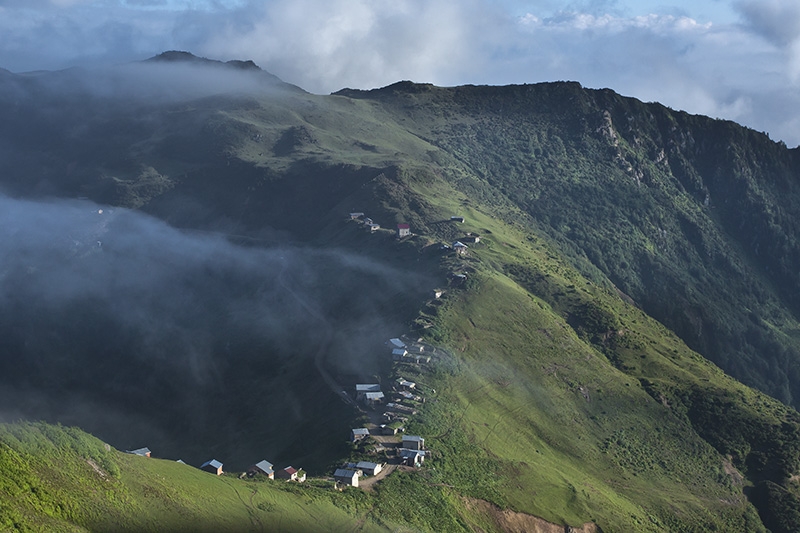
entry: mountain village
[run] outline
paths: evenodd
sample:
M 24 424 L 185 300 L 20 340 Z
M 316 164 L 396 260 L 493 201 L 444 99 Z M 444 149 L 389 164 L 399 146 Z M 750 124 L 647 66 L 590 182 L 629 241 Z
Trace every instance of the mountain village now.
M 391 357 L 393 379 L 385 386 L 380 383 L 355 383 L 350 390 L 341 390 L 342 399 L 357 409 L 369 422 L 360 427 L 351 429 L 349 437 L 353 455 L 370 459 L 345 462 L 324 480 L 332 481 L 334 489 L 343 490 L 347 487 L 368 488 L 398 468 L 412 470 L 420 468 L 432 452 L 426 446 L 424 436 L 406 434 L 405 426 L 430 395 L 437 392 L 420 381 L 426 369 L 436 356 L 439 349 L 425 342 L 424 338 L 402 335 L 385 341 L 385 357 Z M 276 470 L 273 463 L 263 459 L 253 464 L 240 474 L 239 478 L 253 478 L 260 475 L 272 480 L 302 483 L 308 479 L 304 469 L 290 465 Z M 450 244 L 440 243 L 439 250 L 461 257 L 467 255 L 468 247 L 463 241 L 477 244 L 481 237 L 473 233 L 466 233 L 461 239 Z M 366 228 L 369 233 L 381 232 L 381 226 L 362 212 L 351 212 L 348 219 Z M 198 468 L 217 476 L 225 474 L 222 462 L 213 457 L 201 464 Z M 413 236 L 409 224 L 397 223 L 396 238 L 401 239 Z M 153 454 L 148 447 L 125 451 L 130 454 L 149 458 Z M 466 280 L 466 274 L 453 274 L 452 283 L 458 285 Z M 443 296 L 445 290 L 437 288 L 431 292 L 436 301 Z M 465 217 L 453 216 L 446 222 L 463 223 Z M 417 377 L 412 381 L 402 376 L 414 373 Z
M 368 486 L 389 474 L 398 467 L 413 469 L 421 467 L 431 451 L 426 448 L 424 437 L 405 434 L 405 425 L 417 412 L 417 407 L 425 402 L 424 385 L 399 377 L 385 389 L 380 383 L 356 383 L 350 393 L 342 391 L 349 399 L 348 403 L 355 406 L 372 421 L 361 427 L 351 429 L 349 438 L 354 452 L 361 456 L 372 456 L 372 461 L 345 462 L 326 479 L 333 481 L 334 488 L 341 490 L 346 486 L 359 487 L 362 478 L 369 477 Z M 413 365 L 420 374 L 436 353 L 436 348 L 425 343 L 419 338 L 412 342 L 405 336 L 389 339 L 386 343 L 387 356 L 392 358 L 395 373 Z M 240 478 L 262 476 L 272 479 L 303 483 L 308 478 L 304 470 L 290 465 L 276 470 L 274 464 L 265 459 L 252 464 L 245 472 L 240 474 Z M 210 459 L 199 466 L 200 469 L 215 475 L 223 475 L 223 463 L 215 459 Z M 126 453 L 149 458 L 153 455 L 149 448 L 145 447 L 133 450 L 126 450 Z M 435 394 L 435 389 L 428 389 L 431 394 Z

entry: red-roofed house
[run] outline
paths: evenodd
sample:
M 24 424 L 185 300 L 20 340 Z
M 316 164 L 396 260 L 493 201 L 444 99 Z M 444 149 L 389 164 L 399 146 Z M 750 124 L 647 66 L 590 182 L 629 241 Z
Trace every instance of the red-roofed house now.
M 410 235 L 410 225 L 408 224 L 402 223 L 397 225 L 398 237 L 402 237 Z
M 279 479 L 284 479 L 290 481 L 304 482 L 306 478 L 305 472 L 301 469 L 296 469 L 291 466 L 285 468 L 277 471 L 275 471 L 275 477 Z

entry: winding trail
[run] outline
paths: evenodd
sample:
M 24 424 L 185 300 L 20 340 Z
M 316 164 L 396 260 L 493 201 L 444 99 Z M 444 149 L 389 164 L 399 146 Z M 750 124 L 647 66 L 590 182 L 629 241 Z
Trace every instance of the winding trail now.
M 257 490 L 253 490 L 252 494 L 250 496 L 250 503 L 248 504 L 241 495 L 235 485 L 231 485 L 237 497 L 245 508 L 247 512 L 252 525 L 258 528 L 259 531 L 264 532 L 265 530 L 264 525 L 252 505 L 253 501 L 253 497 L 257 492 Z

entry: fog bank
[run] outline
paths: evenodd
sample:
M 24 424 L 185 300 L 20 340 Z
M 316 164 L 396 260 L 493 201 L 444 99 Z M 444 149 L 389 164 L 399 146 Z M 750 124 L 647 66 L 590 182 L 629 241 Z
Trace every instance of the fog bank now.
M 378 372 L 383 356 L 381 341 L 402 332 L 408 311 L 431 284 L 416 274 L 343 251 L 284 246 L 270 249 L 236 246 L 221 236 L 188 234 L 141 213 L 82 201 L 33 202 L 0 197 L 0 394 L 2 419 L 39 418 L 82 426 L 120 448 L 149 445 L 157 455 L 199 460 L 207 449 L 245 463 L 256 453 L 273 457 L 304 457 L 315 452 L 293 443 L 310 425 L 327 426 L 329 432 L 344 431 L 350 411 L 317 376 L 313 361 L 324 349 L 323 361 L 332 374 L 368 376 Z

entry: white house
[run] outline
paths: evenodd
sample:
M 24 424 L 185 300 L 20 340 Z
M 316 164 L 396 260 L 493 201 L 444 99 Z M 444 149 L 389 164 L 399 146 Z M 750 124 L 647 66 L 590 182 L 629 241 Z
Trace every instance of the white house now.
M 349 486 L 358 487 L 359 481 L 359 476 L 357 471 L 348 469 L 337 469 L 334 474 L 334 479 L 336 482 L 344 484 Z
M 277 478 L 286 480 L 290 481 L 294 481 L 302 483 L 306 480 L 306 473 L 301 469 L 297 469 L 291 466 L 285 468 L 277 471 L 275 474 Z
M 381 403 L 384 399 L 384 394 L 380 391 L 376 392 L 367 392 L 363 394 L 362 400 L 365 404 L 369 405 Z
M 363 471 L 364 474 L 369 475 L 375 475 L 379 473 L 382 469 L 382 465 L 377 463 L 369 462 L 365 461 L 361 461 L 356 464 L 356 469 Z
M 398 450 L 398 454 L 402 460 L 404 464 L 410 466 L 419 467 L 424 461 L 426 454 L 426 452 L 422 450 L 410 449 L 402 448 Z
M 401 378 L 401 379 L 398 380 L 398 385 L 403 388 L 411 390 L 411 389 L 415 389 L 416 385 L 415 383 Z

